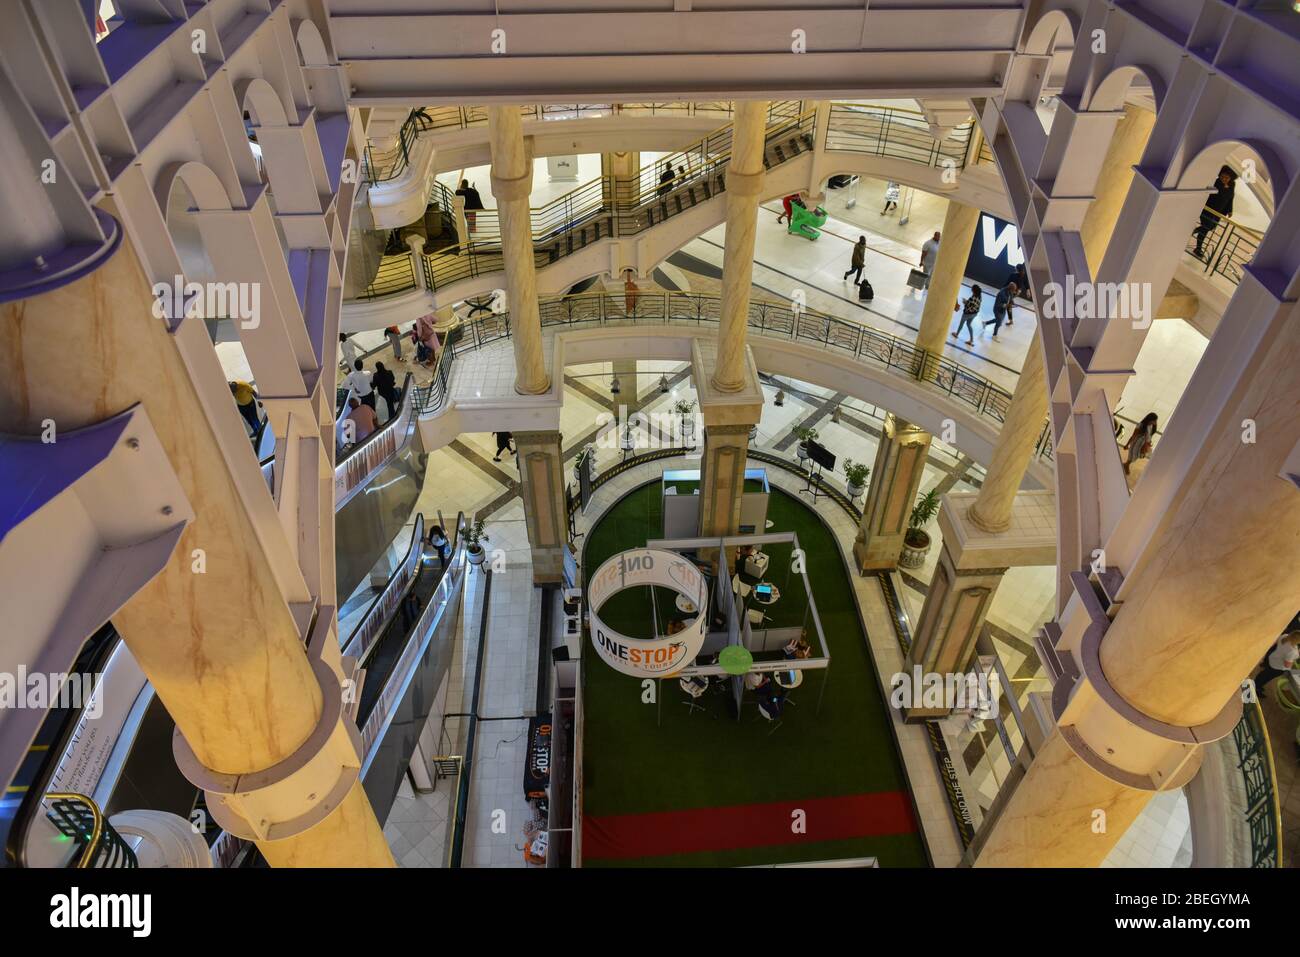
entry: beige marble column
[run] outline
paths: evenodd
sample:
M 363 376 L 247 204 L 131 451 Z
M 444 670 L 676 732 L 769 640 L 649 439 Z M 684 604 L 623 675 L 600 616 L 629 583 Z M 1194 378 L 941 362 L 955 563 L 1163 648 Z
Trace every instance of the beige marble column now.
M 556 431 L 526 431 L 514 433 L 521 479 L 521 492 L 532 559 L 534 582 L 561 582 L 563 574 L 564 551 L 569 541 L 565 498 L 566 484 L 561 432 Z
M 1094 197 L 1085 214 L 1080 231 L 1086 259 L 1091 273 L 1095 276 L 1099 268 L 1133 178 L 1133 167 L 1139 163 L 1155 121 L 1155 112 L 1130 104 L 1124 107 L 1124 115 L 1117 125 L 1101 167 L 1094 191 Z
M 862 516 L 853 550 L 858 570 L 864 572 L 896 569 L 911 511 L 924 473 L 931 437 L 927 432 L 887 412 L 870 479 Z
M 941 356 L 949 339 L 954 321 L 953 306 L 961 294 L 966 265 L 980 215 L 978 208 L 949 200 L 941 235 L 941 240 L 934 270 L 926 297 L 916 341 L 917 346 L 934 356 Z M 933 369 L 928 367 L 926 378 L 932 377 Z
M 635 206 L 638 200 L 638 177 L 640 169 L 640 153 L 636 151 L 616 151 L 602 154 L 602 176 L 605 177 L 603 196 L 606 205 Z
M 734 393 L 745 388 L 745 353 L 758 205 L 764 181 L 763 153 L 766 117 L 769 103 L 761 101 L 737 101 L 734 110 L 732 153 L 726 172 L 726 224 L 719 334 L 715 368 L 712 374 L 712 384 L 719 392 Z
M 975 646 L 1000 582 L 1006 571 L 1004 567 L 961 567 L 960 554 L 954 554 L 946 537 L 940 546 L 940 553 L 904 667 L 904 672 L 911 676 L 919 665 L 922 675 L 939 675 L 946 687 L 946 676 L 964 673 L 974 654 Z M 950 699 L 940 703 L 927 702 L 918 697 L 923 689 L 914 687 L 912 692 L 918 696 L 911 706 L 903 709 L 904 720 L 917 721 L 945 716 L 952 711 Z
M 1118 568 L 1125 581 L 1098 650 L 1100 671 L 1121 699 L 1146 720 L 1186 730 L 1204 725 L 1239 694 L 1240 684 L 1266 654 L 1294 612 L 1300 589 L 1300 512 L 1295 485 L 1281 475 L 1300 441 L 1300 324 L 1295 303 L 1284 303 L 1271 318 L 1260 311 L 1248 317 L 1256 328 L 1269 331 L 1198 447 L 1195 466 L 1182 479 L 1142 550 L 1145 558 L 1136 568 Z M 1123 785 L 1093 767 L 1076 753 L 1067 734 L 1084 734 L 1092 753 L 1146 772 L 1150 741 L 1134 724 L 1109 722 L 1110 737 L 1097 733 L 1097 725 L 1072 723 L 1067 712 L 994 824 L 975 864 L 982 866 L 1096 866 L 1155 792 Z M 1255 420 L 1254 443 L 1242 442 L 1242 420 Z M 1093 826 L 1098 809 L 1107 812 L 1105 831 Z M 1243 298 L 1258 292 L 1247 279 L 1238 295 Z
M 524 141 L 520 111 L 513 105 L 487 107 L 489 142 L 492 161 L 491 183 L 497 204 L 506 277 L 507 302 L 516 364 L 515 390 L 522 394 L 540 394 L 548 391 L 550 383 L 543 356 L 529 199 L 532 183 L 533 159 Z
M 113 616 L 114 623 L 200 763 L 223 774 L 250 775 L 269 769 L 293 755 L 314 731 L 323 710 L 322 696 L 297 625 L 286 603 L 204 407 L 204 399 L 216 403 L 216 415 L 239 418 L 217 369 L 214 396 L 198 394 L 193 375 L 165 324 L 152 316 L 153 294 L 130 243 L 125 243 L 92 274 L 44 295 L 0 307 L 0 350 L 11 362 L 10 374 L 0 378 L 0 431 L 35 435 L 48 417 L 63 431 L 91 425 L 140 403 L 146 410 L 195 512 L 166 568 Z M 309 866 L 393 866 L 391 852 L 359 782 L 332 812 L 309 830 L 289 839 L 258 844 L 271 864 Z M 80 348 L 68 348 L 68 317 L 75 315 Z M 204 572 L 193 571 L 197 548 L 205 555 Z
M 717 537 L 737 534 L 739 524 L 750 427 L 749 423 L 732 424 L 705 426 L 702 453 L 700 493 L 701 497 L 699 535 L 703 537 Z
M 1036 328 L 987 469 L 986 477 L 977 499 L 969 509 L 968 518 L 979 528 L 988 532 L 1002 532 L 1008 528 L 1016 495 L 1032 457 L 1048 411 L 1045 370 L 1040 329 Z

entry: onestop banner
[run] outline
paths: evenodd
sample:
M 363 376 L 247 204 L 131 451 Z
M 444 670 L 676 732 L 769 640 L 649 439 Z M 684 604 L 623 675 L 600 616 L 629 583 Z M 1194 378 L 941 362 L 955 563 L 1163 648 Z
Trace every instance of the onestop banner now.
M 587 588 L 590 633 L 597 652 L 615 670 L 637 677 L 664 677 L 692 663 L 702 646 L 705 634 L 707 587 L 704 577 L 694 565 L 674 552 L 643 548 L 626 551 L 607 560 L 596 571 Z M 612 630 L 599 618 L 599 611 L 610 598 L 627 588 L 657 586 L 668 589 L 689 600 L 697 610 L 694 619 L 679 633 L 647 639 L 632 638 Z M 666 631 L 667 621 L 659 621 L 658 627 Z

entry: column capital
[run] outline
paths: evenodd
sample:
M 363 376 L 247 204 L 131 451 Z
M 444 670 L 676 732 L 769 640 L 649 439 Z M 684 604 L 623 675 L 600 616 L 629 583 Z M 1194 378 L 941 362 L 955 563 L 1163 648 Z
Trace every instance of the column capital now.
M 960 569 L 999 567 L 1016 567 L 1056 564 L 1056 499 L 1054 491 L 1019 491 L 1016 496 L 1006 528 L 991 531 L 979 522 L 974 509 L 977 492 L 951 492 L 944 496 L 938 520 L 945 545 L 952 556 L 954 567 Z
M 725 175 L 726 192 L 730 195 L 748 197 L 760 195 L 765 185 L 766 171 L 762 170 L 752 173 L 741 173 L 729 165 L 726 170 Z
M 493 194 L 499 203 L 503 201 L 528 201 L 532 188 L 533 169 L 530 161 L 527 167 L 526 171 L 521 177 L 507 178 L 499 176 L 494 172 L 489 175 Z
M 717 355 L 717 343 L 715 339 L 695 338 L 692 342 L 692 368 L 700 409 L 706 429 L 725 424 L 743 424 L 748 427 L 758 422 L 761 417 L 764 398 L 755 362 L 748 346 L 744 349 L 743 378 L 737 389 L 725 390 L 713 378 Z

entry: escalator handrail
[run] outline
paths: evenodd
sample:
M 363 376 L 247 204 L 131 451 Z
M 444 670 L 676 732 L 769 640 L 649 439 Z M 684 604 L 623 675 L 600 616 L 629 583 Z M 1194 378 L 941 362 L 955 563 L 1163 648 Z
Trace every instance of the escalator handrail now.
M 38 815 L 38 809 L 46 797 L 47 790 L 60 761 L 65 753 L 78 726 L 87 698 L 81 702 L 82 707 L 68 709 L 54 742 L 49 747 L 46 759 L 16 811 L 5 849 L 6 857 L 20 867 L 27 867 L 26 852 L 28 834 Z M 87 661 L 81 673 L 102 675 L 109 659 L 122 639 L 111 625 L 105 625 L 112 637 L 106 635 L 103 646 Z
M 394 570 L 377 596 L 373 599 L 355 628 L 350 632 L 342 647 L 342 655 L 363 662 L 373 648 L 375 641 L 394 614 L 397 606 L 395 604 L 383 611 L 384 599 L 389 597 L 403 575 L 409 575 L 409 579 L 400 588 L 403 597 L 415 579 L 415 571 L 423 554 L 425 529 L 423 513 L 418 513 L 412 528 L 412 537 L 406 554 Z M 366 625 L 373 625 L 377 621 L 377 625 L 368 630 Z
M 467 562 L 466 544 L 461 531 L 464 525 L 464 511 L 457 515 L 455 546 L 442 577 L 416 623 L 408 634 L 405 647 L 395 663 L 389 677 L 361 726 L 363 749 L 362 776 L 366 774 L 385 729 L 391 721 L 393 710 L 414 674 L 412 663 L 422 655 L 436 620 L 448 603 L 452 589 L 460 584 L 461 574 Z M 399 686 L 397 693 L 393 694 L 389 690 Z
M 415 400 L 414 374 L 408 371 L 403 381 L 403 391 L 397 412 L 382 426 L 339 459 L 335 467 L 335 511 L 339 509 L 361 489 L 398 454 L 406 448 L 414 431 L 415 413 L 418 404 Z M 394 440 L 394 448 L 373 464 L 351 485 L 347 485 L 348 466 L 359 455 L 394 434 L 396 429 L 403 431 L 401 437 Z

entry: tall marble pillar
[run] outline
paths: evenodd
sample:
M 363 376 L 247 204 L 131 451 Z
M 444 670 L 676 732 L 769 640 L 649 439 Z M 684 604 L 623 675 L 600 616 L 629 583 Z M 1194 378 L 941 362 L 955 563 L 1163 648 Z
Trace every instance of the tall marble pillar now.
M 870 479 L 862 516 L 853 551 L 858 570 L 863 573 L 878 570 L 892 570 L 897 566 L 910 516 L 923 476 L 931 438 L 930 434 L 887 412 Z
M 568 547 L 568 529 L 566 509 L 566 485 L 561 433 L 557 431 L 518 431 L 514 433 L 521 479 L 521 493 L 532 560 L 534 582 L 561 582 L 563 575 L 564 550 Z
M 700 519 L 699 533 L 701 537 L 718 537 L 736 534 L 739 524 L 748 446 L 750 423 L 705 426 L 702 453 Z
M 550 383 L 543 356 L 529 199 L 532 183 L 533 160 L 523 138 L 521 115 L 516 105 L 488 106 L 489 141 L 492 161 L 491 183 L 497 203 L 506 278 L 507 300 L 516 365 L 515 389 L 521 394 L 541 394 L 549 389 Z
M 1094 198 L 1089 205 L 1080 228 L 1081 239 L 1090 272 L 1095 276 L 1100 266 L 1134 176 L 1134 166 L 1140 162 L 1155 121 L 1155 113 L 1140 106 L 1129 104 L 1124 107 L 1124 115 L 1117 125 L 1101 167 L 1094 190 Z
M 195 512 L 163 572 L 138 591 L 112 618 L 115 625 L 202 767 L 259 788 L 258 776 L 282 773 L 277 766 L 311 748 L 325 709 L 324 687 L 304 644 L 304 635 L 276 578 L 298 572 L 274 567 L 239 482 L 258 480 L 251 461 L 246 475 L 233 474 L 222 445 L 248 454 L 247 436 L 203 327 L 191 318 L 174 333 L 153 314 L 154 294 L 131 245 L 125 242 L 93 272 L 50 292 L 0 306 L 0 350 L 13 363 L 14 374 L 0 378 L 0 432 L 35 435 L 48 418 L 62 431 L 85 427 L 142 403 Z M 284 811 L 288 818 L 318 811 L 319 822 L 287 838 L 257 842 L 266 859 L 274 866 L 393 866 L 392 855 L 359 779 L 330 807 L 322 794 L 303 795 Z M 68 316 L 77 316 L 79 336 L 95 348 L 67 348 Z M 204 557 L 202 571 L 196 570 L 195 555 Z
M 917 346 L 936 357 L 942 356 L 954 322 L 953 306 L 961 295 L 964 276 L 971 245 L 980 217 L 980 209 L 949 199 L 945 216 L 937 258 L 924 305 L 916 342 Z M 933 374 L 932 370 L 927 370 L 929 378 Z
M 988 467 L 986 477 L 978 496 L 968 513 L 969 520 L 986 532 L 1002 532 L 1009 528 L 1016 495 L 1031 460 L 1048 411 L 1045 370 L 1040 329 L 1036 327 Z
M 1118 529 L 1119 541 L 1108 542 L 1113 604 L 1062 618 L 1055 650 L 1073 659 L 1082 676 L 1057 719 L 1057 725 L 994 823 L 975 861 L 977 866 L 1098 866 L 1156 791 L 1175 788 L 1196 768 L 1199 748 L 1231 732 L 1241 708 L 1240 686 L 1287 625 L 1300 593 L 1300 498 L 1293 480 L 1300 462 L 1300 325 L 1295 302 L 1283 302 L 1249 273 L 1242 279 L 1230 318 L 1259 338 L 1246 363 L 1230 363 L 1231 341 L 1216 337 L 1205 357 L 1215 375 L 1193 378 L 1206 409 L 1182 420 L 1191 433 L 1170 431 L 1147 481 L 1170 486 L 1160 491 L 1141 486 L 1136 494 L 1159 500 L 1150 514 L 1125 517 L 1138 526 Z M 1242 442 L 1242 420 L 1255 421 L 1254 442 Z M 1086 606 L 1091 586 L 1086 584 L 1074 607 Z M 1172 456 L 1191 464 L 1172 469 Z
M 748 314 L 751 291 L 758 204 L 764 181 L 763 151 L 768 103 L 759 101 L 737 101 L 734 110 L 732 153 L 726 172 L 726 224 L 720 318 L 716 364 L 711 376 L 714 387 L 720 392 L 733 393 L 745 388 L 745 356 Z

